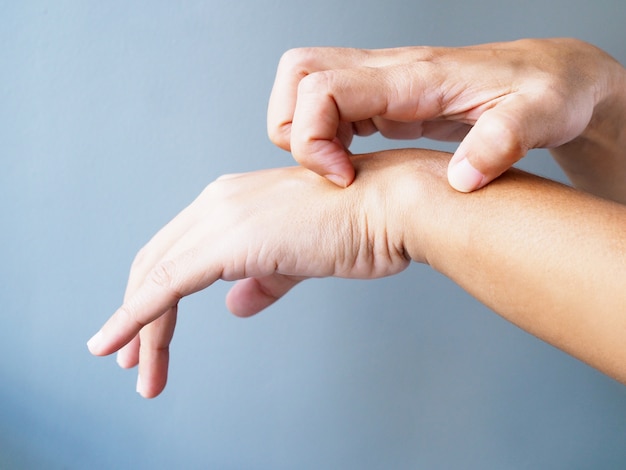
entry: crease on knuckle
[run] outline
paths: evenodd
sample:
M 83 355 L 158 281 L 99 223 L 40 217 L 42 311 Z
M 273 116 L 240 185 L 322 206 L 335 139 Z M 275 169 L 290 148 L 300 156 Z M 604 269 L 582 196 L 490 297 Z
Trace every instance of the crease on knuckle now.
M 138 314 L 137 310 L 128 305 L 124 305 L 118 310 L 127 320 L 129 322 L 135 325 L 135 329 L 138 331 L 145 327 L 147 323 L 141 320 Z
M 156 265 L 151 271 L 148 277 L 148 280 L 158 287 L 167 291 L 174 299 L 178 300 L 184 296 L 176 289 L 177 279 L 177 271 L 178 273 L 177 264 L 172 260 L 166 260 Z

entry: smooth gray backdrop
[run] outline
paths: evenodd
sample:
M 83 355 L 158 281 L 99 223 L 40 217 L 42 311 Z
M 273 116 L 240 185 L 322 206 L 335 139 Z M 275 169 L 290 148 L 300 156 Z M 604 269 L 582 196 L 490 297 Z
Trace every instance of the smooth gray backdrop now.
M 277 62 L 285 50 L 299 45 L 336 45 L 374 48 L 407 45 L 463 45 L 528 37 L 573 36 L 593 42 L 626 63 L 625 1 L 544 1 L 297 0 L 251 1 L 0 1 L 0 255 L 0 468 L 124 469 L 128 468 L 295 469 L 524 469 L 623 468 L 626 464 L 626 388 L 505 322 L 445 278 L 418 264 L 399 276 L 375 281 L 317 280 L 303 284 L 263 314 L 245 321 L 229 315 L 222 300 L 229 286 L 224 282 L 183 301 L 172 353 L 170 382 L 163 396 L 145 401 L 135 393 L 135 372 L 119 370 L 113 358 L 90 357 L 84 343 L 120 303 L 132 256 L 153 234 L 220 174 L 293 164 L 290 155 L 273 147 L 265 135 L 265 112 Z M 522 166 L 555 178 L 562 177 L 545 152 L 534 152 Z M 437 146 L 430 141 L 393 143 L 373 138 L 357 140 L 355 149 L 362 151 L 391 146 Z

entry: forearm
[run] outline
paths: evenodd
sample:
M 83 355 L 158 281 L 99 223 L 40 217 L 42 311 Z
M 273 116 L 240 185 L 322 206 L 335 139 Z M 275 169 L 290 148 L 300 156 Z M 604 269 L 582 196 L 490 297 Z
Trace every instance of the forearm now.
M 445 163 L 440 161 L 431 165 L 426 184 L 422 171 L 418 178 L 422 183 L 416 200 L 422 201 L 408 227 L 416 237 L 407 236 L 408 253 L 415 259 L 426 262 L 456 282 L 477 298 L 509 321 L 601 370 L 626 384 L 626 278 L 623 270 L 626 263 L 626 207 L 588 195 L 556 183 L 516 171 L 511 171 L 482 190 L 472 194 L 460 194 L 450 189 L 445 178 Z M 425 220 L 429 230 L 425 238 L 423 228 Z
M 550 150 L 555 159 L 576 187 L 583 190 L 602 197 L 626 204 L 626 86 L 626 69 L 614 60 L 606 58 L 601 71 L 603 79 L 598 79 L 597 101 L 591 122 L 580 136 L 568 143 Z M 597 54 L 605 54 L 599 50 Z

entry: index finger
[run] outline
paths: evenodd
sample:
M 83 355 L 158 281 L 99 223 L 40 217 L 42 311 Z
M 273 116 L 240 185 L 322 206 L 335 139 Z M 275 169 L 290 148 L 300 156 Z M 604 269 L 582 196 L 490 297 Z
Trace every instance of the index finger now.
M 268 110 L 268 132 L 273 142 L 292 152 L 295 159 L 304 166 L 342 186 L 350 185 L 354 177 L 354 171 L 345 148 L 341 130 L 344 126 L 367 122 L 376 117 L 398 122 L 413 122 L 441 117 L 458 94 L 458 89 L 449 90 L 447 65 L 434 66 L 433 57 L 440 53 L 431 48 L 416 47 L 385 50 L 323 49 L 299 50 L 281 59 Z
M 117 310 L 103 326 L 87 343 L 89 349 L 92 354 L 101 356 L 110 354 L 118 350 L 131 341 L 139 332 L 142 328 L 176 307 L 181 298 L 208 287 L 221 277 L 222 271 L 220 263 L 214 262 L 212 266 L 207 267 L 208 263 L 191 250 L 175 259 L 159 263 L 148 275 L 146 279 L 133 295 Z
M 134 338 L 142 328 L 152 322 L 177 305 L 182 296 L 174 290 L 154 281 L 151 275 L 139 288 L 109 319 L 102 327 L 87 343 L 90 352 L 95 355 L 102 356 L 110 354 L 120 349 Z
M 291 151 L 290 142 L 291 126 L 296 105 L 298 85 L 302 79 L 312 73 L 328 70 L 346 68 L 357 66 L 365 60 L 367 52 L 357 49 L 322 47 L 292 49 L 284 53 L 279 62 L 274 83 L 269 100 L 267 118 L 267 130 L 271 141 L 284 150 Z
M 350 185 L 354 177 L 354 171 L 347 152 L 338 135 L 340 124 L 361 122 L 377 117 L 401 123 L 414 122 L 438 118 L 444 114 L 455 95 L 448 92 L 445 80 L 440 79 L 441 71 L 436 70 L 427 62 L 419 61 L 408 65 L 404 64 L 382 67 L 356 67 L 348 69 L 332 70 L 310 74 L 300 81 L 291 128 L 291 150 L 295 159 L 304 166 L 342 186 Z
M 298 87 L 301 80 L 311 74 L 331 70 L 339 70 L 360 67 L 383 67 L 402 64 L 408 64 L 422 60 L 428 60 L 434 54 L 434 49 L 429 47 L 412 46 L 388 49 L 366 49 L 331 47 L 294 48 L 284 53 L 279 62 L 274 83 L 269 100 L 267 118 L 267 129 L 270 139 L 273 143 L 287 151 L 291 150 L 290 143 L 291 128 L 297 101 Z

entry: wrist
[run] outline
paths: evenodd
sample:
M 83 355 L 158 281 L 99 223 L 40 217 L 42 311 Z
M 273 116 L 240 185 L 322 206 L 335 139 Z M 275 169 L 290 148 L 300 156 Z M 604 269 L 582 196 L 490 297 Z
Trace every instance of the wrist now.
M 448 185 L 446 173 L 450 155 L 442 152 L 420 149 L 398 149 L 370 155 L 358 156 L 353 159 L 357 172 L 357 177 L 353 186 L 358 185 L 362 188 L 366 188 L 366 195 L 361 197 L 367 213 L 371 216 L 377 214 L 371 225 L 377 227 L 383 227 L 385 231 L 384 237 L 391 250 L 402 253 L 404 257 L 416 262 L 430 264 L 430 255 L 446 232 L 442 228 L 448 225 L 447 220 L 451 211 L 442 210 L 445 205 L 450 203 L 450 198 L 460 195 Z

